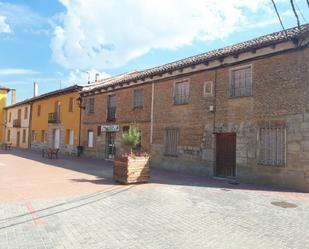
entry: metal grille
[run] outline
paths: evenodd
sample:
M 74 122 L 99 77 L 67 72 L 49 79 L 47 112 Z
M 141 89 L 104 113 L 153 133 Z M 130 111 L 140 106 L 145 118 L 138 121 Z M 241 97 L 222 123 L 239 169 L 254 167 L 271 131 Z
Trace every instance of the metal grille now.
M 242 69 L 237 70 L 233 70 L 231 74 L 231 81 L 230 96 L 233 97 L 248 96 L 252 95 L 252 72 L 251 67 L 247 67 Z
M 177 154 L 177 148 L 179 140 L 179 129 L 173 128 L 168 128 L 166 129 L 165 146 L 165 154 L 167 155 L 176 156 Z
M 175 83 L 174 100 L 174 104 L 185 104 L 189 103 L 190 97 L 189 89 L 190 91 L 190 89 L 188 80 L 183 82 L 179 82 Z
M 286 130 L 284 127 L 262 127 L 264 128 L 260 128 L 259 141 L 259 164 L 265 165 L 280 166 L 284 166 L 285 164 L 286 142 L 285 144 Z
M 138 108 L 143 107 L 143 89 L 136 89 L 135 91 L 134 89 L 134 93 L 133 106 L 134 108 Z
M 87 107 L 87 113 L 94 113 L 94 102 L 95 102 L 94 98 L 90 98 L 89 100 L 88 98 Z

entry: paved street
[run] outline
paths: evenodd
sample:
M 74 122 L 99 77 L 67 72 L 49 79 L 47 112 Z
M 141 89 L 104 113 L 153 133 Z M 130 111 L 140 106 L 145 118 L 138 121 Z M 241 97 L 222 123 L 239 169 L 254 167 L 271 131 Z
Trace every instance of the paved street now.
M 106 161 L 62 157 L 58 160 L 42 159 L 39 153 L 14 149 L 8 152 L 1 150 L 0 157 L 0 249 L 29 248 L 75 248 L 156 248 L 209 248 L 213 249 L 254 248 L 303 249 L 309 246 L 309 194 L 281 191 L 243 184 L 238 185 L 203 177 L 188 176 L 164 171 L 153 170 L 151 183 L 139 185 L 117 185 L 112 180 L 112 164 Z

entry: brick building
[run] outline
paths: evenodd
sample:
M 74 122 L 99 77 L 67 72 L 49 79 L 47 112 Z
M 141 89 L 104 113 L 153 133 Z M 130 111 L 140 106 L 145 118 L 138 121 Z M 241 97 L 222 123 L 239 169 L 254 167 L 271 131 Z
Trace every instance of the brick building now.
M 128 129 L 130 125 L 134 124 L 140 129 L 141 135 L 141 150 L 150 152 L 150 132 L 151 110 L 151 92 L 152 86 L 148 84 L 140 85 L 132 87 L 129 85 L 126 87 L 121 87 L 117 82 L 133 76 L 136 73 L 130 73 L 106 79 L 91 85 L 82 93 L 83 99 L 82 129 L 84 152 L 86 155 L 99 158 L 112 159 L 122 151 L 121 142 L 121 137 L 124 131 Z
M 110 151 L 117 152 L 121 151 L 120 139 L 122 132 L 131 122 L 136 122 L 142 131 L 142 147 L 151 151 L 152 167 L 160 167 L 225 178 L 239 179 L 244 181 L 309 191 L 309 24 L 296 28 L 271 34 L 238 44 L 139 72 L 118 76 L 99 82 L 82 94 L 86 108 L 83 118 L 83 133 L 86 154 L 104 158 L 112 158 Z M 138 89 L 143 89 L 143 108 L 138 109 L 132 108 L 140 95 Z M 117 116 L 108 119 L 115 109 Z

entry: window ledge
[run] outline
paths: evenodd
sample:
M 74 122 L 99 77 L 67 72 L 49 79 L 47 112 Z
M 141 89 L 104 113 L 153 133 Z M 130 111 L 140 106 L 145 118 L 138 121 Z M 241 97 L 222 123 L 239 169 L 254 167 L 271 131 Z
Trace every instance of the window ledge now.
M 286 167 L 286 164 L 282 165 L 278 165 L 268 164 L 264 163 L 266 164 L 260 163 L 256 164 L 259 166 L 266 167 L 278 168 L 282 168 Z
M 229 99 L 234 99 L 247 98 L 253 97 L 252 93 L 251 95 L 239 96 L 229 96 Z
M 174 101 L 174 105 L 178 106 L 183 105 L 188 105 L 189 103 L 190 102 L 180 103 L 175 103 Z
M 136 110 L 142 110 L 143 108 L 143 106 L 135 106 L 137 107 L 133 107 L 134 112 Z
M 177 155 L 168 154 L 164 153 L 163 156 L 172 157 L 177 158 L 179 156 Z

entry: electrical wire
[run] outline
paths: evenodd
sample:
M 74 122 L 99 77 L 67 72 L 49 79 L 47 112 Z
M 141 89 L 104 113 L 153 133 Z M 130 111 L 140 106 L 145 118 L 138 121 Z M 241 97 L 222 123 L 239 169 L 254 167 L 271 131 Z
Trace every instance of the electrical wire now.
M 295 1 L 295 5 L 297 9 L 305 23 L 307 23 L 308 22 L 304 16 L 302 12 L 297 3 L 297 1 Z
M 274 0 L 271 0 L 271 1 L 273 5 L 278 18 L 282 28 L 284 30 L 286 37 L 287 35 L 287 33 L 284 26 L 281 18 L 277 8 L 276 4 Z M 306 0 L 308 1 L 309 1 L 309 0 Z
M 298 15 L 294 5 L 294 0 L 290 0 L 290 3 L 295 16 L 297 21 L 297 25 L 299 29 L 300 27 L 300 23 Z

